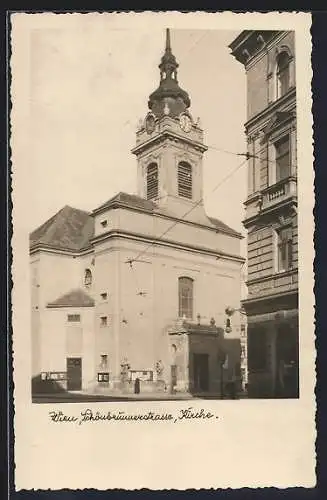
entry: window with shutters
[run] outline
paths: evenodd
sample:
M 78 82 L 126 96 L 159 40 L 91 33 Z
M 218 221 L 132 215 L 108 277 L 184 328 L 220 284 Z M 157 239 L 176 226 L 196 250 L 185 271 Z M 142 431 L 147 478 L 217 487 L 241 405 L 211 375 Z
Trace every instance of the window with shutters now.
M 185 198 L 192 199 L 192 166 L 186 162 L 180 162 L 178 165 L 178 195 Z
M 292 231 L 292 227 L 288 226 L 281 229 L 277 232 L 277 251 L 278 255 L 277 259 L 278 271 L 286 271 L 292 268 L 293 264 L 293 250 Z
M 275 151 L 276 173 L 276 183 L 290 176 L 290 140 L 289 135 L 287 135 L 274 143 Z
M 193 319 L 193 279 L 186 277 L 180 277 L 178 282 L 179 294 L 179 317 L 187 319 Z
M 151 199 L 159 197 L 158 196 L 158 165 L 155 163 L 151 163 L 147 168 L 147 180 L 146 178 L 147 186 L 147 199 Z

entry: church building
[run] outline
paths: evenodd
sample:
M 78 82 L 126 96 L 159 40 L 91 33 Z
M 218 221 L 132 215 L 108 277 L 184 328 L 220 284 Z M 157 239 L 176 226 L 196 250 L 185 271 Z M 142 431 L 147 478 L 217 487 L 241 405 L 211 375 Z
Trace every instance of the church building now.
M 92 393 L 167 392 L 193 394 L 222 394 L 224 381 L 240 372 L 239 342 L 228 342 L 225 335 L 226 321 L 230 330 L 237 321 L 237 314 L 228 320 L 225 311 L 227 307 L 240 308 L 241 295 L 241 269 L 244 261 L 240 253 L 241 234 L 217 219 L 207 216 L 203 201 L 203 156 L 207 149 L 203 141 L 203 131 L 190 113 L 190 99 L 188 93 L 180 87 L 177 76 L 178 64 L 171 50 L 170 33 L 167 29 L 165 50 L 159 66 L 160 80 L 158 88 L 150 95 L 144 121 L 138 127 L 133 153 L 137 164 L 137 195 L 121 192 L 89 213 L 69 206 L 63 208 L 30 235 L 32 318 L 32 379 L 37 389 L 50 383 L 68 391 L 80 391 Z

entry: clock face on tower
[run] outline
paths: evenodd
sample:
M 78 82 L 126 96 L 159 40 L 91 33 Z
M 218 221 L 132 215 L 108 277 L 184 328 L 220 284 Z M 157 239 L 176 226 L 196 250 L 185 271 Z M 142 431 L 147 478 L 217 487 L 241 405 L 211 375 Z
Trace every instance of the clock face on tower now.
M 179 118 L 180 124 L 181 129 L 185 132 L 190 132 L 192 128 L 192 121 L 191 117 L 187 114 L 186 113 L 182 113 Z
M 155 128 L 155 116 L 151 113 L 150 113 L 146 116 L 145 123 L 145 127 L 146 131 L 148 134 L 152 134 L 154 132 Z

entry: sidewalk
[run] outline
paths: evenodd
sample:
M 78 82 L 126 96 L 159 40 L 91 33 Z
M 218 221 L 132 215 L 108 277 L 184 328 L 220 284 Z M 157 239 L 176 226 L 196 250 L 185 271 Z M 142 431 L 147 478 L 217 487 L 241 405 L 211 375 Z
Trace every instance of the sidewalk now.
M 201 394 L 179 393 L 172 394 L 168 392 L 148 393 L 141 393 L 137 394 L 131 393 L 121 394 L 97 392 L 98 393 L 88 393 L 80 391 L 76 392 L 66 392 L 46 394 L 34 394 L 31 400 L 35 403 L 75 403 L 98 402 L 109 402 L 132 401 L 180 401 L 203 400 L 218 400 L 222 401 L 231 400 L 231 398 L 226 396 L 223 398 L 218 394 L 207 393 Z M 238 395 L 235 400 L 244 399 L 247 395 Z

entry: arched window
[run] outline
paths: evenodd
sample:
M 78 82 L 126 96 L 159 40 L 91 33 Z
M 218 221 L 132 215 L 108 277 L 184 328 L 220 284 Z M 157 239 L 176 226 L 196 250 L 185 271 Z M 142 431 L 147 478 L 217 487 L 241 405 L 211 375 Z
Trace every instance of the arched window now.
M 193 319 L 193 279 L 186 277 L 180 277 L 178 282 L 179 304 L 179 317 L 189 319 Z
M 183 161 L 178 164 L 178 194 L 179 196 L 187 198 L 192 199 L 192 169 L 191 165 L 186 162 Z
M 146 180 L 147 184 L 147 199 L 152 199 L 157 197 L 158 195 L 158 166 L 156 163 L 152 163 L 148 165 L 147 170 L 147 176 Z
M 278 54 L 276 62 L 276 72 L 277 98 L 279 98 L 286 94 L 290 87 L 290 55 L 285 51 L 283 51 Z
M 84 278 L 84 284 L 86 287 L 90 287 L 92 283 L 92 274 L 90 269 L 86 269 L 85 271 Z

